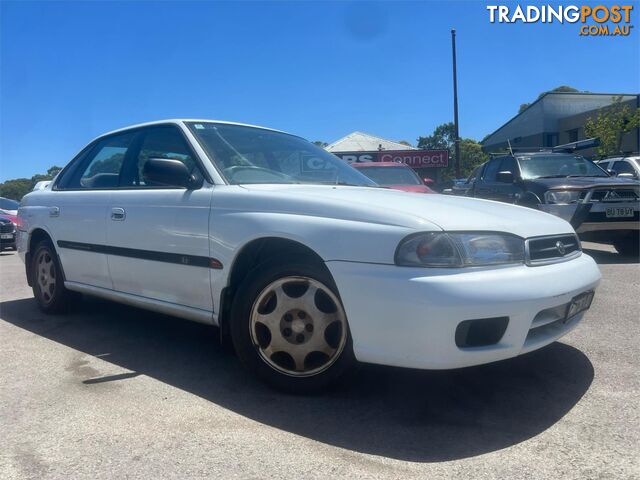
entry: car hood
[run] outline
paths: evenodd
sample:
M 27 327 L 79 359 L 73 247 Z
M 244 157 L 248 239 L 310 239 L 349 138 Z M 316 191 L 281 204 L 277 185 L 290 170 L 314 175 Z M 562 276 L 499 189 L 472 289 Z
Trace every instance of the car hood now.
M 385 186 L 391 189 L 403 191 L 407 192 L 422 193 L 435 193 L 430 188 L 424 185 L 402 185 L 391 185 Z
M 597 187 L 609 187 L 614 186 L 618 187 L 623 186 L 639 186 L 640 184 L 637 180 L 614 177 L 571 177 L 567 178 L 552 178 L 527 180 L 526 182 L 547 188 L 558 189 L 568 188 L 579 189 L 583 189 Z
M 567 222 L 557 217 L 532 209 L 486 200 L 437 194 L 421 195 L 383 188 L 356 187 L 323 185 L 244 185 L 240 187 L 246 195 L 235 195 L 231 198 L 220 195 L 213 207 L 236 210 L 298 214 L 405 227 L 421 231 L 436 230 L 499 231 L 512 233 L 523 237 L 567 233 L 572 233 L 573 229 Z

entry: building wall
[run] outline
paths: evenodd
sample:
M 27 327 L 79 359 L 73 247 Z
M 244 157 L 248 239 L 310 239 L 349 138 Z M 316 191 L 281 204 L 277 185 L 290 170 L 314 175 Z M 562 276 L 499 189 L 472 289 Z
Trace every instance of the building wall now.
M 584 126 L 588 118 L 597 116 L 599 109 L 597 109 L 560 119 L 558 123 L 559 137 L 559 143 L 562 144 L 587 138 L 584 131 Z M 621 150 L 623 152 L 639 152 L 639 140 L 640 130 L 637 128 L 623 136 Z M 580 150 L 580 154 L 587 157 L 596 155 L 595 149 Z M 627 105 L 632 109 L 638 108 L 636 99 L 623 102 L 623 105 Z M 607 110 L 606 106 L 603 110 Z
M 553 93 L 549 93 L 540 98 L 524 111 L 513 118 L 489 136 L 482 142 L 484 150 L 488 152 L 502 151 L 507 149 L 507 140 L 510 140 L 513 147 L 549 147 L 578 140 L 584 139 L 584 124 L 587 118 L 599 110 L 611 104 L 617 95 L 610 94 Z M 626 136 L 623 150 L 638 150 L 638 133 Z M 624 95 L 622 100 L 632 106 L 636 105 L 638 101 L 638 95 Z

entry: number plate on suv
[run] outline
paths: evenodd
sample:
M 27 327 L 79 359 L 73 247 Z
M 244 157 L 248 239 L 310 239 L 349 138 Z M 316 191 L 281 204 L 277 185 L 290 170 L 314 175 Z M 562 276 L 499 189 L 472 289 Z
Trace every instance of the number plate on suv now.
M 606 207 L 606 218 L 628 218 L 634 216 L 634 209 L 629 207 Z

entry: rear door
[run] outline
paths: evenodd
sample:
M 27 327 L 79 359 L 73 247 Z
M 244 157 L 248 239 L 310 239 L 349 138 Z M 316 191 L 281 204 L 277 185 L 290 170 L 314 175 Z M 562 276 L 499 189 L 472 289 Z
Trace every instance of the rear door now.
M 104 288 L 112 288 L 105 249 L 107 244 L 106 223 L 113 193 L 118 186 L 120 173 L 125 159 L 135 142 L 137 136 L 136 132 L 127 132 L 103 138 L 87 149 L 62 175 L 48 198 L 47 225 L 54 238 L 64 271 L 66 280 Z
M 111 249 L 108 256 L 108 261 L 114 288 L 118 291 L 206 311 L 213 311 L 210 283 L 209 238 L 209 213 L 213 186 L 206 182 L 201 188 L 190 190 L 180 187 L 154 185 L 143 175 L 144 163 L 150 158 L 176 159 L 184 163 L 195 176 L 202 176 L 202 170 L 194 153 L 178 126 L 167 125 L 143 128 L 138 149 L 124 168 L 122 188 L 113 194 L 107 224 L 107 238 Z

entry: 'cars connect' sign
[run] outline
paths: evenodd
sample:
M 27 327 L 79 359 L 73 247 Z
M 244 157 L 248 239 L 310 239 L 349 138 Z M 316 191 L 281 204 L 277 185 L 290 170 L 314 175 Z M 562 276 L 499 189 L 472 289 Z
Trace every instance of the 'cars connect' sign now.
M 433 167 L 440 168 L 448 166 L 448 150 L 399 150 L 395 151 L 387 150 L 382 151 L 364 152 L 331 152 L 348 163 L 359 162 L 402 162 L 413 168 L 426 168 Z

